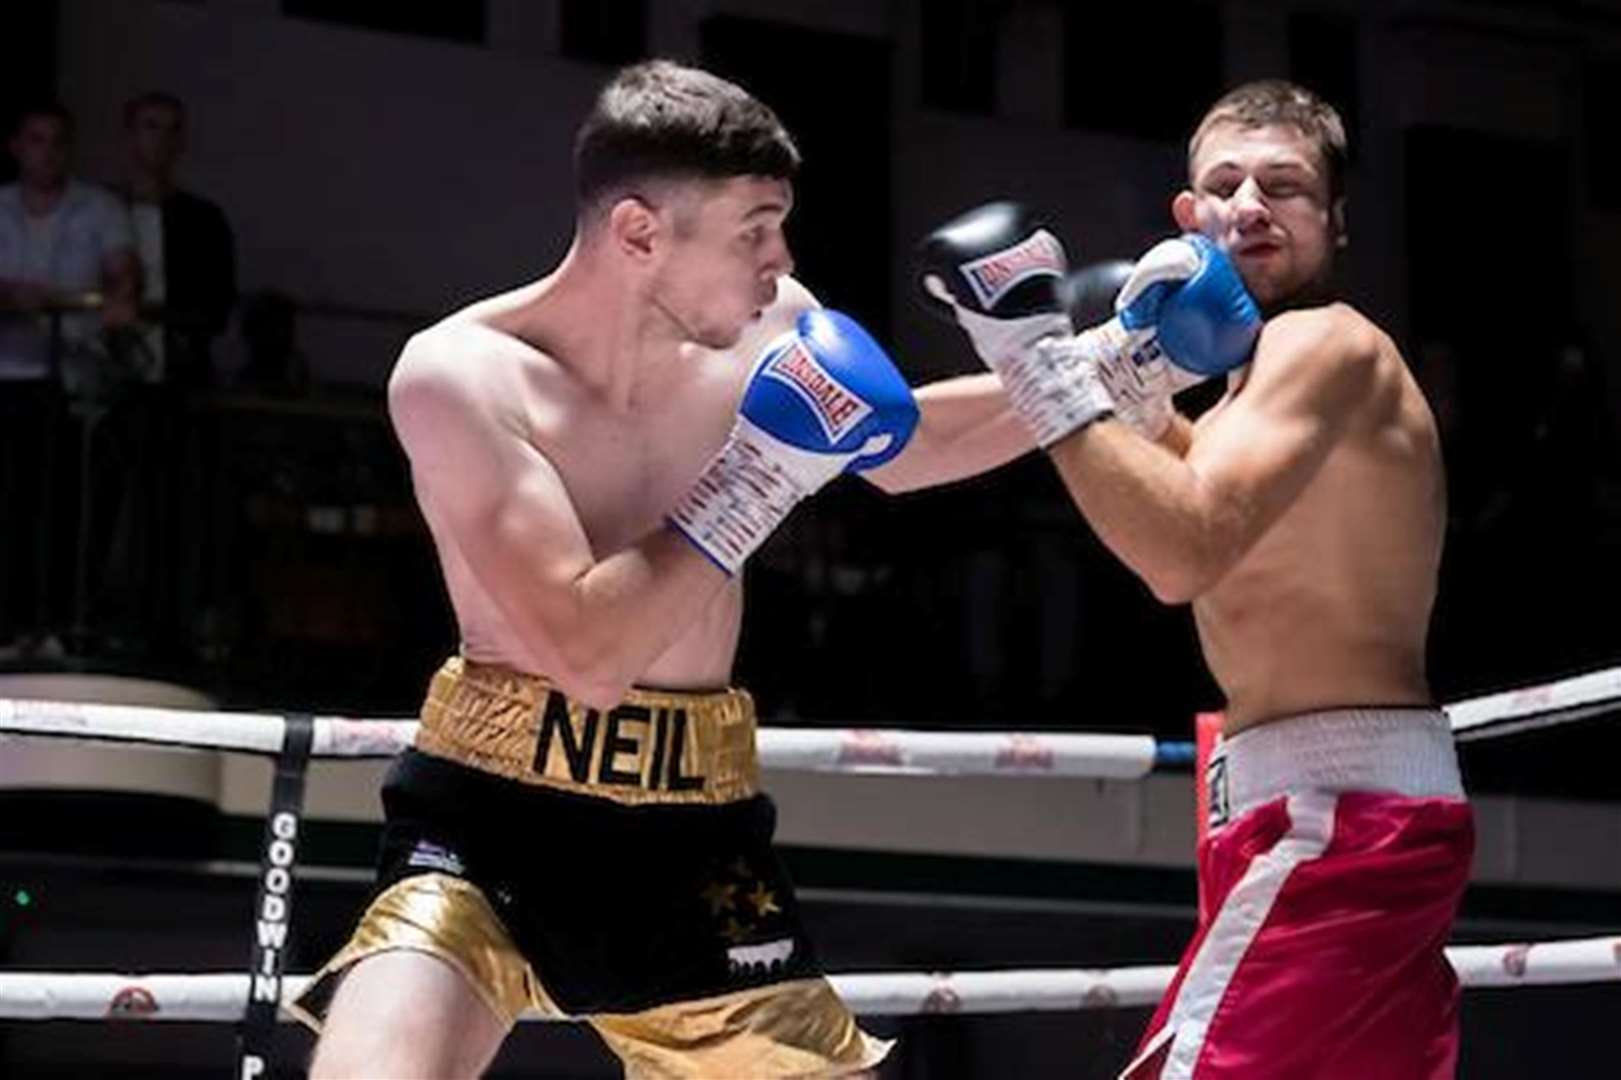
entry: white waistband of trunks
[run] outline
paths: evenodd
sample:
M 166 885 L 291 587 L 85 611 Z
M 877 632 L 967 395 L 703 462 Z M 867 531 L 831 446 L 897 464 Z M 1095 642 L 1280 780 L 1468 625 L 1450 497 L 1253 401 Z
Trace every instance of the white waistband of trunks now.
M 1298 715 L 1253 727 L 1220 741 L 1212 754 L 1210 768 L 1223 769 L 1229 817 L 1290 793 L 1305 790 L 1336 791 L 1380 791 L 1413 797 L 1464 797 L 1453 737 L 1447 716 L 1439 710 L 1416 708 L 1371 708 L 1332 710 Z

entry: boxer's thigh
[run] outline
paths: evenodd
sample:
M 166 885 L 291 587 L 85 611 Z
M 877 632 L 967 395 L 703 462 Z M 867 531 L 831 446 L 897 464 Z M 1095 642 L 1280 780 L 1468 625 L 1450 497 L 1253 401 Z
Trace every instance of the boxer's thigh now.
M 494 1013 L 462 974 L 444 960 L 416 950 L 395 950 L 362 958 L 345 974 L 331 1003 L 309 1073 L 310 1078 L 357 1078 L 385 1076 L 402 1080 L 421 1078 L 476 1077 L 489 1065 L 509 1028 L 505 1020 Z

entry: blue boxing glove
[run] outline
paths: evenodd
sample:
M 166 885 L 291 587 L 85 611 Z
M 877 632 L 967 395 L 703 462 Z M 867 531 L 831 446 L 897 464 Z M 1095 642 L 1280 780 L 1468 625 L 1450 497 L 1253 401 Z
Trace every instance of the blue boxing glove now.
M 744 391 L 737 419 L 724 446 L 669 515 L 670 523 L 724 571 L 735 575 L 745 560 L 786 517 L 796 503 L 843 472 L 870 469 L 891 460 L 907 444 L 919 417 L 909 386 L 883 350 L 857 322 L 837 312 L 811 309 L 798 316 L 794 327 L 768 344 L 757 361 Z
M 1174 392 L 1247 363 L 1262 325 L 1262 317 L 1228 257 L 1204 235 L 1190 234 L 1161 242 L 1146 253 L 1125 276 L 1114 302 L 1115 318 L 1079 333 L 1067 347 L 1078 360 L 1094 368 L 1115 402 L 1117 416 L 1150 438 L 1157 438 L 1168 428 L 1172 414 L 1170 398 Z
M 1192 233 L 1159 243 L 1141 258 L 1116 300 L 1117 317 L 1141 344 L 1153 340 L 1173 364 L 1184 370 L 1208 377 L 1221 374 L 1248 362 L 1262 325 L 1262 316 L 1227 254 L 1202 234 Z

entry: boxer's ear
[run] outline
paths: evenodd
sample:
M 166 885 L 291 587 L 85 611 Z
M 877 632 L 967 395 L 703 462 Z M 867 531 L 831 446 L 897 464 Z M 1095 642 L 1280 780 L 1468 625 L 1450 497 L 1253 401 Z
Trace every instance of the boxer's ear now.
M 657 211 L 639 196 L 632 194 L 618 198 L 608 213 L 607 226 L 615 250 L 635 259 L 647 259 L 653 256 L 662 226 Z
M 1192 191 L 1183 189 L 1174 196 L 1171 203 L 1171 210 L 1173 218 L 1180 230 L 1184 232 L 1197 232 L 1196 198 Z
M 1346 198 L 1342 196 L 1332 201 L 1330 209 L 1330 225 L 1335 247 L 1340 250 L 1348 247 L 1349 241 L 1346 214 Z

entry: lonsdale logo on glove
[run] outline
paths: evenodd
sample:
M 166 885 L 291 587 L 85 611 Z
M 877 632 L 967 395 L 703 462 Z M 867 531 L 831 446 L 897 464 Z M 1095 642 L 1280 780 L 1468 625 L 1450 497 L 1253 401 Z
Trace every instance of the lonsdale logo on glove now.
M 1060 279 L 1067 269 L 1066 254 L 1058 241 L 1045 230 L 1038 230 L 1014 246 L 980 257 L 959 267 L 983 308 L 990 309 L 1009 291 L 1030 277 L 1044 274 Z
M 830 443 L 837 443 L 872 413 L 872 407 L 851 393 L 825 370 L 801 339 L 795 336 L 767 360 L 761 373 L 786 385 L 808 404 Z

